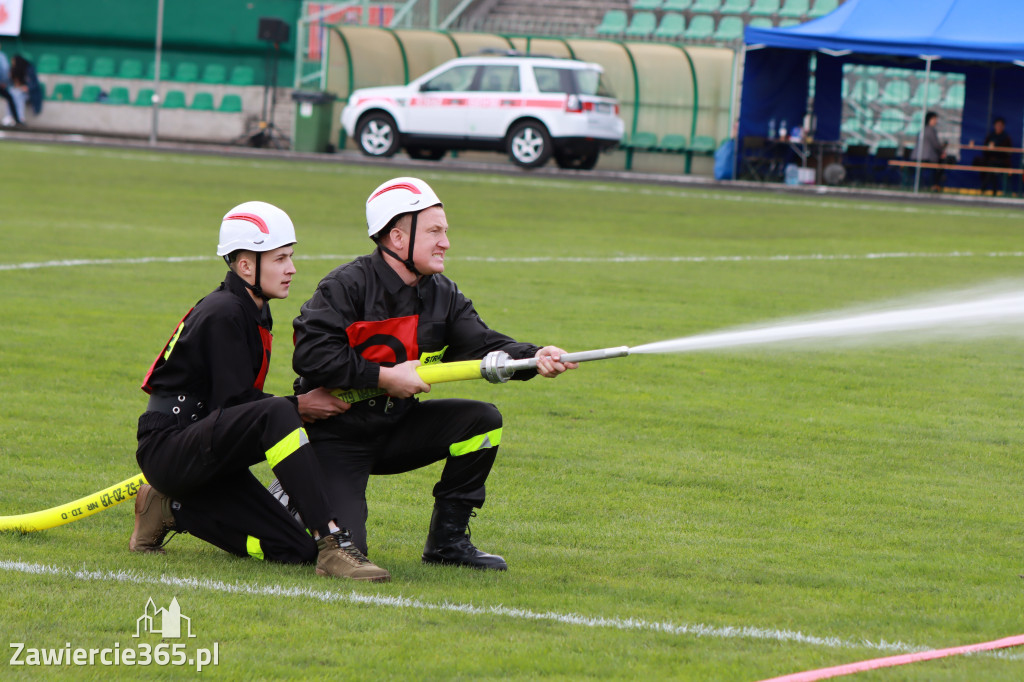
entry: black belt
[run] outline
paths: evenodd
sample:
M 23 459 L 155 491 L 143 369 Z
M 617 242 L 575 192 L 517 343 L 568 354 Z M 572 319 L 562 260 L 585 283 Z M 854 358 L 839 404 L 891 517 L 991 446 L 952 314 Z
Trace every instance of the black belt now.
M 185 394 L 161 394 L 155 393 L 150 395 L 146 411 L 162 413 L 181 418 L 194 422 L 206 416 L 209 412 L 204 400 Z
M 353 407 L 361 410 L 382 412 L 387 414 L 394 410 L 398 403 L 397 400 L 385 395 L 382 395 L 355 403 L 354 402 Z

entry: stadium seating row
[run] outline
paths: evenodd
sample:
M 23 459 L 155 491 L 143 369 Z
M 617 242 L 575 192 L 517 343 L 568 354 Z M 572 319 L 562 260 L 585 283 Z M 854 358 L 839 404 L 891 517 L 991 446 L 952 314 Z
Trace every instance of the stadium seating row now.
M 109 93 L 103 92 L 99 85 L 85 85 L 78 97 L 74 97 L 74 89 L 72 83 L 57 83 L 47 99 L 57 101 L 73 101 L 87 103 L 98 103 L 147 107 L 152 106 L 153 88 L 139 88 L 133 101 L 127 87 L 115 87 L 110 89 Z M 179 90 L 170 90 L 165 93 L 161 107 L 169 109 L 180 109 L 184 108 L 207 111 L 218 111 L 228 113 L 237 113 L 242 111 L 242 100 L 238 94 L 224 94 L 218 107 L 214 107 L 214 97 L 211 93 L 197 92 L 189 105 L 185 93 Z
M 632 139 L 625 139 L 619 144 L 620 148 L 638 151 L 670 153 L 682 153 L 713 154 L 716 148 L 716 140 L 710 136 L 698 135 L 694 137 L 691 143 L 687 145 L 687 139 L 684 135 L 676 134 L 666 134 L 659 140 L 656 134 L 652 132 L 637 132 Z
M 882 105 L 899 105 L 908 104 L 919 107 L 926 99 L 929 105 L 941 103 L 944 108 L 961 108 L 964 103 L 965 87 L 963 83 L 954 83 L 947 89 L 944 99 L 942 95 L 942 84 L 936 81 L 930 82 L 926 88 L 922 82 L 911 97 L 911 83 L 904 79 L 890 79 L 882 88 L 875 78 L 863 77 L 856 80 L 851 87 L 848 80 L 844 78 L 842 97 L 860 103 L 878 103 Z
M 811 0 L 785 0 L 784 5 L 782 0 L 632 0 L 631 6 L 634 10 L 663 11 L 733 15 L 741 15 L 789 18 L 805 20 L 809 18 L 817 18 L 833 11 L 839 6 L 839 0 L 815 0 L 812 6 Z
M 688 26 L 685 18 L 682 14 L 673 12 L 665 13 L 659 23 L 653 11 L 634 12 L 628 23 L 624 11 L 610 10 L 596 29 L 597 35 L 604 37 L 623 37 L 641 40 L 678 40 L 730 42 L 742 39 L 745 25 L 768 27 L 773 27 L 772 19 L 768 17 L 753 17 L 746 21 L 741 16 L 723 16 L 717 23 L 714 16 L 706 14 L 698 14 L 691 17 Z M 779 25 L 788 25 L 799 23 L 795 20 L 782 20 Z
M 119 64 L 111 57 L 98 57 L 93 60 L 91 65 L 86 57 L 78 55 L 71 55 L 62 63 L 59 56 L 52 54 L 42 54 L 35 65 L 39 74 L 55 74 L 71 76 L 112 77 L 131 79 L 153 79 L 155 72 L 155 63 L 151 61 L 146 66 L 140 59 L 122 59 Z M 161 80 L 184 82 L 195 82 L 212 85 L 226 84 L 240 86 L 255 85 L 255 77 L 254 68 L 247 66 L 234 66 L 229 73 L 226 65 L 215 63 L 208 64 L 200 70 L 197 63 L 185 61 L 179 62 L 173 67 L 168 61 L 161 61 L 160 76 Z

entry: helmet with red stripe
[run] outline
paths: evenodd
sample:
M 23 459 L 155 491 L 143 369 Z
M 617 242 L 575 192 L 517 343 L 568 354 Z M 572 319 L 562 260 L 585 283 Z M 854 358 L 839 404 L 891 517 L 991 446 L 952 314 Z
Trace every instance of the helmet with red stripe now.
M 398 177 L 383 183 L 372 192 L 366 202 L 366 217 L 369 236 L 372 238 L 388 226 L 396 217 L 409 213 L 417 213 L 429 207 L 442 205 L 442 203 L 430 186 L 421 179 L 410 177 Z
M 289 216 L 282 210 L 268 203 L 257 201 L 241 203 L 229 211 L 222 220 L 217 255 L 226 257 L 238 250 L 245 250 L 260 253 L 274 250 L 280 247 L 296 243 L 295 228 Z

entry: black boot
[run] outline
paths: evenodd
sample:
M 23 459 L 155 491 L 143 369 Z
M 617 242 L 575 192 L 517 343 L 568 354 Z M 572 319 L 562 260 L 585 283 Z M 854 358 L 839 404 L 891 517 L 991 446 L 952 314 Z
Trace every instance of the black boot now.
M 471 504 L 464 502 L 436 499 L 431 519 L 429 533 L 422 557 L 423 563 L 467 566 L 480 569 L 507 570 L 507 564 L 501 556 L 484 553 L 478 549 L 471 543 L 468 531 L 469 518 L 476 515 Z

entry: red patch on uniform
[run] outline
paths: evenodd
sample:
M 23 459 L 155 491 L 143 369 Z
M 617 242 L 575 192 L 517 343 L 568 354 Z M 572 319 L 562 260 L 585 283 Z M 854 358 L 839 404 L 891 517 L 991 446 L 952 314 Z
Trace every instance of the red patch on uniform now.
M 263 352 L 262 357 L 261 366 L 253 386 L 258 390 L 262 392 L 264 385 L 266 376 L 269 368 L 270 358 L 272 350 L 272 341 L 273 337 L 270 331 L 261 326 L 259 330 Z
M 419 354 L 417 337 L 418 315 L 410 316 L 371 322 L 364 321 L 353 323 L 346 330 L 350 346 L 366 359 L 378 363 L 399 363 L 418 358 Z

